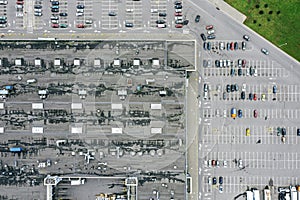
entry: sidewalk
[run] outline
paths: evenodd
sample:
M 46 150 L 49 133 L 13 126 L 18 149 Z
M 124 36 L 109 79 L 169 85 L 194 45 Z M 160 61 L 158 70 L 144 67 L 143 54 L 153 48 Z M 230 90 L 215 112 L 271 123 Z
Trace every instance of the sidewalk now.
M 234 8 L 232 7 L 223 0 L 209 0 L 211 3 L 217 7 L 222 11 L 231 17 L 235 20 L 239 22 L 239 23 L 243 23 L 246 19 L 247 17 L 243 14 Z

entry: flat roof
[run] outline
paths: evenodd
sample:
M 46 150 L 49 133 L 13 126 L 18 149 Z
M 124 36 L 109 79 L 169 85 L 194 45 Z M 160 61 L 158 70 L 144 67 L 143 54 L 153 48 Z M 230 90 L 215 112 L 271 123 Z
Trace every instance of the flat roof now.
M 42 103 L 32 103 L 32 109 L 44 109 L 44 104 Z
M 44 128 L 42 127 L 32 127 L 32 133 L 37 133 L 42 134 L 44 132 Z
M 71 109 L 82 109 L 83 107 L 82 103 L 72 103 L 71 105 Z

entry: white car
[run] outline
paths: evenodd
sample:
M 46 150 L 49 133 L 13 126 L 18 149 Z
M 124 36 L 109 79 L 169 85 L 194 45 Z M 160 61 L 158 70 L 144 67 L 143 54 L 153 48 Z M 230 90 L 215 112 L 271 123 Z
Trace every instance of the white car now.
M 246 90 L 246 83 L 243 83 L 242 86 L 242 91 L 245 92 Z
M 175 20 L 183 20 L 183 17 L 182 16 L 179 16 L 175 17 Z
M 243 162 L 240 158 L 238 161 L 238 166 L 239 168 L 243 168 Z
M 248 68 L 246 68 L 246 76 L 250 76 L 250 69 Z
M 208 160 L 208 167 L 212 167 L 212 161 L 210 160 Z
M 208 165 L 208 161 L 206 160 L 204 160 L 204 166 L 207 167 Z
M 84 9 L 77 9 L 77 13 L 83 13 L 84 11 Z
M 254 74 L 253 74 L 256 78 L 257 74 L 257 69 L 254 69 Z
M 177 13 L 182 12 L 182 9 L 175 9 L 176 14 Z
M 42 16 L 42 13 L 40 12 L 35 12 L 34 15 L 37 16 Z
M 221 185 L 219 185 L 219 192 L 222 193 L 223 193 L 223 186 Z
M 83 13 L 78 13 L 77 11 L 76 16 L 83 16 Z
M 59 22 L 58 20 L 51 20 L 51 23 L 56 24 L 60 23 Z
M 227 168 L 228 165 L 226 160 L 224 160 L 223 163 L 224 168 Z
M 34 12 L 38 12 L 41 13 L 42 11 L 42 9 L 34 9 Z
M 7 3 L 7 1 L 5 0 L 1 0 L 0 3 L 2 5 L 6 5 Z
M 23 12 L 16 12 L 16 17 L 23 17 Z
M 212 178 L 210 177 L 208 177 L 208 184 L 211 185 L 212 183 Z
M 228 117 L 227 116 L 227 110 L 224 110 L 223 113 L 224 118 Z
M 207 33 L 208 34 L 210 35 L 215 33 L 214 29 L 210 29 L 212 30 L 208 30 Z

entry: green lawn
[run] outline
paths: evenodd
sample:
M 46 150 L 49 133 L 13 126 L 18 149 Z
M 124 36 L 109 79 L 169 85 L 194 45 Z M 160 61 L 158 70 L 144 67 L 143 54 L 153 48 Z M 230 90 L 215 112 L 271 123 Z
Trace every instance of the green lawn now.
M 299 61 L 300 59 L 300 0 L 224 0 L 228 3 L 247 16 L 245 23 L 246 25 L 261 35 Z M 288 45 L 282 45 L 286 43 Z

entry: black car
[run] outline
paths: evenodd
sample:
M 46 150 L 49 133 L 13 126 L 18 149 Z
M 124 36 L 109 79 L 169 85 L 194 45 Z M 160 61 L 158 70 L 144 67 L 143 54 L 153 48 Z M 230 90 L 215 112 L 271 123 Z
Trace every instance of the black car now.
M 159 16 L 162 17 L 166 17 L 168 15 L 165 13 L 159 13 Z
M 232 84 L 230 87 L 231 92 L 234 92 L 235 90 L 235 85 Z
M 251 93 L 249 93 L 249 100 L 253 100 L 253 94 Z
M 133 23 L 125 23 L 125 27 L 133 27 Z
M 173 8 L 178 9 L 182 9 L 182 5 L 181 4 L 179 5 L 175 5 L 175 7 Z
M 245 92 L 243 92 L 245 91 L 241 92 L 241 99 L 244 100 L 245 98 Z
M 203 41 L 206 41 L 206 37 L 204 33 L 201 33 L 200 35 Z
M 183 23 L 183 25 L 188 25 L 189 21 L 190 20 L 184 20 Z
M 118 15 L 114 12 L 112 11 L 107 14 L 110 16 L 114 16 Z
M 223 184 L 223 177 L 221 175 L 219 178 L 219 183 L 220 185 Z
M 78 8 L 76 9 L 84 9 L 85 6 L 80 4 L 80 5 L 75 6 Z
M 227 98 L 226 94 L 227 93 L 223 92 L 223 100 L 226 100 Z
M 231 86 L 229 85 L 226 86 L 226 90 L 229 94 L 231 90 Z
M 59 5 L 59 2 L 58 1 L 54 1 L 53 0 L 52 5 Z
M 215 66 L 218 67 L 220 66 L 220 61 L 219 60 L 215 60 Z
M 235 42 L 234 45 L 234 49 L 237 50 L 238 48 L 238 42 Z
M 159 24 L 164 24 L 166 22 L 163 20 L 157 20 L 156 23 Z
M 181 5 L 183 3 L 180 1 L 175 1 L 174 4 L 177 5 Z
M 251 76 L 253 76 L 255 71 L 254 68 L 250 67 L 249 71 L 251 72 L 249 72 Z
M 230 43 L 227 43 L 227 50 L 230 50 Z
M 212 184 L 215 185 L 217 184 L 217 179 L 218 178 L 214 177 L 213 178 Z
M 247 41 L 251 40 L 249 39 L 251 38 L 247 35 L 244 35 L 243 38 L 244 39 Z
M 237 84 L 234 85 L 234 90 L 237 91 L 239 90 L 239 88 Z
M 207 43 L 205 41 L 203 44 L 203 49 L 206 50 L 207 48 Z
M 281 131 L 282 131 L 282 135 L 285 136 L 286 134 L 286 128 L 282 128 Z
M 59 9 L 55 8 L 53 8 L 52 7 L 51 12 L 59 12 Z
M 217 37 L 214 35 L 208 35 L 207 39 L 215 39 Z
M 68 16 L 68 14 L 66 13 L 61 13 L 58 15 L 63 16 Z
M 242 69 L 240 67 L 238 70 L 238 76 L 242 76 Z
M 197 24 L 200 20 L 200 15 L 197 15 L 195 19 L 195 21 Z
M 207 50 L 211 50 L 211 43 L 209 42 L 207 42 Z
M 37 9 L 41 9 L 42 7 L 42 5 L 34 5 L 34 8 Z
M 233 68 L 231 68 L 230 73 L 231 76 L 234 76 L 235 74 L 235 69 Z
M 297 131 L 297 136 L 300 136 L 300 128 L 298 128 Z

